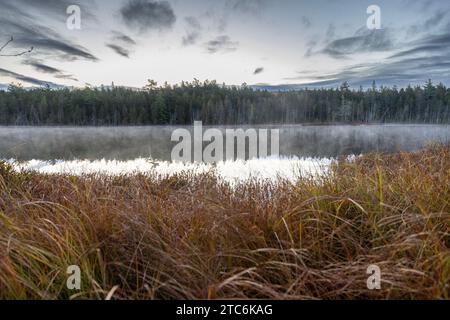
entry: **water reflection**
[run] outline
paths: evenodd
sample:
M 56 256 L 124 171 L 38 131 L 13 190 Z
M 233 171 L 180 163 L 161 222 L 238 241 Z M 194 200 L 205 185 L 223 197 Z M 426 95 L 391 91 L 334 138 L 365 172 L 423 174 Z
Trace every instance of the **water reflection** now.
M 101 159 L 130 160 L 140 158 L 152 158 L 156 160 L 170 160 L 171 150 L 176 143 L 170 141 L 172 131 L 180 127 L 158 126 L 154 127 L 84 127 L 80 128 L 70 127 L 0 127 L 0 158 L 24 161 L 35 159 L 46 160 L 61 159 L 66 160 L 85 159 L 92 160 Z M 414 151 L 432 142 L 448 143 L 450 139 L 450 126 L 422 125 L 374 125 L 352 126 L 304 126 L 299 125 L 279 127 L 267 126 L 255 128 L 280 129 L 280 156 L 315 157 L 336 157 L 342 155 L 360 154 L 375 151 L 390 152 L 401 151 Z M 234 127 L 222 127 L 221 130 Z M 192 130 L 192 126 L 185 129 Z

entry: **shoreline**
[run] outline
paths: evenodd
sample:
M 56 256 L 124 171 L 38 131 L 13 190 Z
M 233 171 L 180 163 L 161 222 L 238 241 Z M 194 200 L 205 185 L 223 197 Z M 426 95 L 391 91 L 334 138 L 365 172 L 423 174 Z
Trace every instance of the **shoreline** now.
M 195 176 L 183 173 L 161 179 L 151 175 L 115 176 L 73 175 L 49 175 L 30 172 L 17 172 L 8 164 L 0 163 L 0 273 L 0 299 L 100 299 L 137 300 L 274 299 L 278 300 L 333 299 L 337 300 L 388 299 L 414 300 L 431 299 L 449 299 L 450 268 L 450 150 L 448 146 L 437 146 L 414 153 L 401 153 L 390 155 L 370 154 L 351 161 L 341 160 L 319 179 L 302 178 L 293 183 L 281 179 L 275 182 L 251 180 L 234 186 L 222 182 L 214 175 L 208 172 Z M 78 266 L 82 291 L 74 291 L 66 285 L 67 271 L 70 266 Z M 367 272 L 375 267 L 379 270 L 380 286 L 376 291 L 369 288 Z

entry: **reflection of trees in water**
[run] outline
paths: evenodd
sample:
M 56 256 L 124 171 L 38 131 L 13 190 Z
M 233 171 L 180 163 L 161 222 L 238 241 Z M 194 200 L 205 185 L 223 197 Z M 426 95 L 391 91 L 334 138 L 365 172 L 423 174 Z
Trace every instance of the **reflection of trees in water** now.
M 165 155 L 170 157 L 171 146 L 170 141 L 171 129 L 162 127 L 130 128 L 122 128 L 0 128 L 0 158 L 13 158 L 21 160 L 40 159 L 46 160 L 53 159 L 108 159 L 129 160 L 129 159 L 154 157 L 156 159 L 166 159 Z
M 170 155 L 173 147 L 176 143 L 171 142 L 171 134 L 175 127 L 157 127 L 73 128 L 0 128 L 0 158 L 14 158 L 20 160 L 40 159 L 44 160 L 59 159 L 107 159 L 128 160 L 141 157 L 162 160 L 170 160 Z M 412 151 L 422 147 L 432 141 L 445 143 L 450 141 L 450 126 L 397 126 L 290 126 L 280 129 L 280 154 L 286 156 L 313 157 L 335 157 L 340 155 L 359 154 L 375 151 L 392 152 L 401 150 Z
M 282 130 L 280 134 L 281 138 L 281 154 L 286 155 L 293 155 L 305 157 L 333 157 L 341 155 L 359 154 L 377 151 L 381 152 L 412 151 L 422 147 L 431 142 L 447 142 L 450 138 L 450 127 L 446 126 L 340 126 L 318 127 L 303 127 L 296 129 L 290 129 Z

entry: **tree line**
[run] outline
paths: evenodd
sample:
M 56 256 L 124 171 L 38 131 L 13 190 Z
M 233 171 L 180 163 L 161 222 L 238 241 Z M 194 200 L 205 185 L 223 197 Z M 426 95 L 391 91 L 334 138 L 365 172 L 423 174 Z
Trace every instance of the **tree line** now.
M 207 125 L 280 124 L 309 123 L 429 123 L 433 124 L 450 123 L 450 89 L 442 84 L 434 85 L 431 80 L 422 86 L 400 88 L 377 87 L 375 83 L 370 89 L 351 89 L 347 82 L 336 88 L 324 89 L 304 89 L 299 91 L 273 92 L 255 89 L 245 84 L 241 86 L 231 86 L 220 85 L 213 81 L 201 82 L 197 80 L 172 86 L 167 84 L 160 86 L 154 81 L 150 80 L 142 90 L 111 86 L 111 87 L 54 90 L 47 88 L 26 89 L 18 85 L 11 84 L 7 91 L 0 91 L 0 125 L 82 125 L 105 126 L 132 125 L 189 125 L 198 120 Z

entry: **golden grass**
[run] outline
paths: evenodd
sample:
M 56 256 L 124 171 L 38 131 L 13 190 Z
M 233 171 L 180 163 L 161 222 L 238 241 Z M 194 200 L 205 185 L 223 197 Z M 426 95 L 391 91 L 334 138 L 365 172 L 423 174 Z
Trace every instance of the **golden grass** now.
M 222 182 L 212 173 L 196 176 L 186 174 L 164 179 L 140 175 L 116 177 L 49 175 L 30 173 L 16 173 L 6 164 L 0 165 L 0 299 L 200 299 L 245 298 L 267 299 L 450 299 L 450 152 L 447 147 L 437 146 L 415 154 L 368 155 L 351 162 L 343 160 L 327 175 L 319 179 L 302 178 L 295 185 L 285 181 L 274 183 L 252 181 L 233 188 Z M 71 291 L 66 288 L 66 268 L 70 265 L 79 265 L 82 271 L 82 291 Z M 367 266 L 377 264 L 382 270 L 382 290 L 367 290 Z

